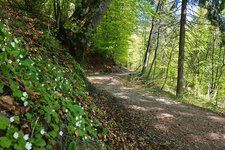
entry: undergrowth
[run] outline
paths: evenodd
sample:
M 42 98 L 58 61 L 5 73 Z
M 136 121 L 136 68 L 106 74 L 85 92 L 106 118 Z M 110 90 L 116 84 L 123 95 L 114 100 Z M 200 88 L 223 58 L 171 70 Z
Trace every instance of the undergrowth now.
M 82 69 L 71 57 L 65 50 L 64 54 L 73 63 L 69 65 L 58 57 L 55 57 L 60 54 L 53 50 L 49 51 L 49 48 L 58 49 L 57 45 L 54 45 L 54 39 L 44 37 L 43 43 L 46 43 L 46 47 L 38 47 L 38 53 L 34 56 L 25 48 L 26 42 L 20 37 L 14 37 L 9 28 L 0 22 L 0 79 L 0 102 L 4 108 L 0 115 L 0 149 L 16 149 L 20 150 L 27 149 L 51 149 L 55 146 L 60 146 L 61 148 L 74 150 L 78 147 L 77 143 L 79 143 L 81 148 L 79 149 L 96 149 L 103 148 L 97 137 L 98 132 L 96 128 L 99 126 L 98 120 L 91 120 L 85 108 L 80 106 L 79 101 L 85 100 L 87 98 L 88 94 L 85 89 L 86 85 L 82 76 Z

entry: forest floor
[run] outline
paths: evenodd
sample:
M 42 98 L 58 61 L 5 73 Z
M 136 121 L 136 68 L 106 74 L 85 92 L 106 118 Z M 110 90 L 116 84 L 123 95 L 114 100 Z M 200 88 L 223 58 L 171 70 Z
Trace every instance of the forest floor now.
M 136 149 L 165 149 L 188 150 L 225 150 L 225 116 L 202 108 L 172 100 L 166 97 L 155 96 L 144 89 L 126 85 L 122 79 L 130 73 L 113 73 L 106 75 L 94 75 L 87 77 L 98 93 L 105 95 L 109 95 L 108 98 L 97 100 L 97 105 L 104 106 L 106 113 L 110 114 L 120 126 L 120 129 L 126 137 L 125 143 L 122 149 L 130 149 L 132 143 L 135 150 Z

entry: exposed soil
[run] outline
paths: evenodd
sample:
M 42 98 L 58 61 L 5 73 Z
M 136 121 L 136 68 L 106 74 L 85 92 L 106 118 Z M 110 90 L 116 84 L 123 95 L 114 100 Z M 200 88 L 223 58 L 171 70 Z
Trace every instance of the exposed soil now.
M 89 80 L 98 91 L 111 95 L 111 98 L 103 102 L 98 102 L 107 104 L 112 110 L 105 110 L 109 113 L 114 113 L 117 123 L 120 124 L 121 129 L 126 137 L 126 140 L 130 141 L 130 143 L 136 143 L 135 149 L 150 149 L 151 146 L 154 149 L 165 149 L 188 150 L 225 150 L 225 116 L 202 108 L 174 101 L 165 97 L 158 97 L 142 89 L 125 86 L 120 79 L 121 75 L 126 77 L 127 73 L 119 74 L 120 73 L 115 74 L 92 76 L 87 77 Z M 123 149 L 127 149 L 125 145 Z

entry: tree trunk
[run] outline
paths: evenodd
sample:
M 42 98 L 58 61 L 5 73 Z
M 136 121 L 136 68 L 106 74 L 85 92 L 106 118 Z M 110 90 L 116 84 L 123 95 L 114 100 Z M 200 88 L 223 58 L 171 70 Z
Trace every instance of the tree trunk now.
M 170 65 L 173 53 L 175 46 L 175 41 L 172 46 L 172 48 L 169 55 L 169 58 L 166 70 L 166 76 L 164 80 L 163 84 L 161 88 L 162 91 L 167 81 L 169 70 Z
M 145 52 L 143 66 L 142 67 L 141 74 L 139 75 L 143 75 L 145 73 L 148 63 L 148 61 L 150 53 L 151 47 L 151 43 L 152 35 L 154 27 L 154 18 L 153 18 L 151 27 L 149 36 L 147 48 Z
M 143 65 L 142 68 L 140 75 L 141 76 L 145 73 L 148 63 L 150 53 L 151 49 L 151 43 L 152 37 L 154 26 L 155 19 L 153 16 L 152 23 L 149 35 L 148 43 L 147 48 L 145 52 Z M 156 12 L 158 12 L 159 7 L 161 4 L 161 0 L 159 0 L 158 4 L 157 5 Z
M 82 62 L 84 58 L 85 53 L 86 53 L 90 46 L 90 42 L 92 35 L 95 31 L 103 16 L 106 13 L 107 9 L 111 3 L 111 0 L 84 0 L 86 1 L 81 1 L 80 5 L 76 7 L 76 9 L 73 13 L 68 20 L 76 25 L 78 29 L 75 32 L 71 30 L 67 29 L 64 28 L 64 25 L 65 21 L 61 21 L 63 19 L 58 16 L 55 16 L 58 21 L 60 18 L 60 24 L 57 20 L 58 33 L 60 39 L 63 43 L 69 50 L 71 55 L 75 57 L 75 58 L 78 62 Z M 57 6 L 57 4 L 58 0 L 54 0 Z M 61 9 L 56 6 L 53 7 L 57 9 Z M 57 14 L 57 11 L 55 11 L 55 14 Z
M 157 56 L 159 44 L 160 30 L 160 26 L 158 28 L 157 35 L 157 39 L 156 43 L 157 41 L 154 55 L 154 57 L 151 64 L 150 68 L 147 75 L 147 77 L 148 79 L 152 71 L 153 66 L 155 63 Z
M 185 43 L 185 29 L 186 21 L 187 5 L 187 0 L 182 0 L 181 16 L 180 25 L 180 31 L 179 44 L 179 48 L 178 65 L 178 70 L 177 85 L 176 94 L 177 98 L 179 96 L 183 96 L 184 90 L 184 59 Z
M 98 4 L 95 3 L 97 2 L 89 3 L 87 4 L 87 8 L 83 9 L 90 9 L 89 13 L 91 13 L 91 15 L 87 19 L 84 25 L 81 30 L 82 32 L 78 34 L 75 38 L 76 44 L 77 45 L 75 48 L 75 55 L 76 59 L 80 62 L 83 60 L 85 53 L 86 52 L 87 52 L 90 47 L 90 42 L 92 34 L 96 31 L 96 29 L 102 18 L 105 13 L 106 13 L 107 9 L 111 3 L 111 0 L 106 0 L 100 1 L 98 0 Z M 90 1 L 92 0 L 88 0 Z M 85 4 L 84 6 L 86 6 Z M 76 54 L 77 52 L 77 56 Z

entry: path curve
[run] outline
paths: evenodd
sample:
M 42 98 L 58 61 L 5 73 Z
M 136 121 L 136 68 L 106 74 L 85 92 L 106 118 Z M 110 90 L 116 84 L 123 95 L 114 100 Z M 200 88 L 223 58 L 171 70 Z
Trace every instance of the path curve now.
M 109 93 L 114 97 L 115 105 L 113 106 L 122 105 L 126 110 L 125 115 L 123 112 L 122 116 L 125 121 L 126 126 L 123 130 L 129 134 L 135 135 L 137 139 L 142 139 L 142 137 L 147 137 L 151 140 L 157 140 L 163 143 L 163 145 L 168 145 L 167 149 L 169 146 L 171 149 L 184 150 L 225 150 L 225 118 L 224 116 L 205 109 L 182 103 L 171 100 L 165 97 L 158 97 L 154 96 L 150 93 L 143 90 L 125 86 L 120 80 L 120 76 L 128 75 L 126 73 L 124 74 L 115 74 L 92 76 L 88 77 L 89 81 L 98 89 Z M 132 120 L 131 118 L 126 116 L 132 116 Z M 145 149 L 145 145 L 144 147 L 141 149 Z

